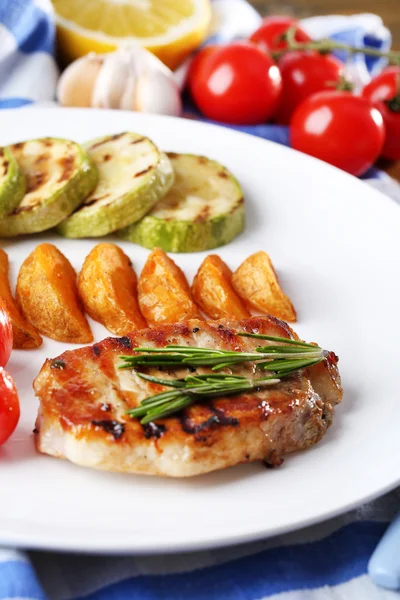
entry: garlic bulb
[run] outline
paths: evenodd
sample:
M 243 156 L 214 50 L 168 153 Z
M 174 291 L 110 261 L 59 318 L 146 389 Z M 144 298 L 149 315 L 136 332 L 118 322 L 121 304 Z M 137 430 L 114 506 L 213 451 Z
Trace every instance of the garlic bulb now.
M 172 72 L 158 59 L 148 51 L 138 46 L 131 46 L 112 53 L 101 55 L 90 54 L 72 63 L 63 73 L 58 83 L 57 92 L 58 101 L 65 106 L 74 106 L 122 109 L 178 116 L 181 112 L 182 106 L 179 87 Z

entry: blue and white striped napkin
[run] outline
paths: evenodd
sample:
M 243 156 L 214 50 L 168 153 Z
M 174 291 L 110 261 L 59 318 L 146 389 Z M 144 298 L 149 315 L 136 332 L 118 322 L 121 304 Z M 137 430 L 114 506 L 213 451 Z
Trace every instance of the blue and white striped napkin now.
M 377 589 L 366 575 L 368 558 L 400 505 L 400 489 L 372 503 L 341 517 L 301 531 L 260 542 L 205 552 L 165 556 L 106 557 L 67 555 L 0 548 L 0 600 L 204 600 L 345 600 L 395 600 L 399 594 Z M 53 100 L 58 73 L 53 57 L 54 23 L 49 0 L 0 0 L 0 108 Z M 314 37 L 332 36 L 359 44 L 367 43 L 386 48 L 390 47 L 390 34 L 376 15 L 359 15 L 355 17 L 319 17 L 302 22 Z M 256 28 L 260 18 L 244 0 L 214 0 L 213 40 L 228 40 L 246 35 Z M 400 202 L 400 186 L 384 173 L 372 169 L 366 180 Z M 288 144 L 287 128 L 268 125 L 239 128 L 283 144 Z M 357 56 L 352 67 L 353 77 L 361 84 L 384 65 L 381 61 L 366 61 Z

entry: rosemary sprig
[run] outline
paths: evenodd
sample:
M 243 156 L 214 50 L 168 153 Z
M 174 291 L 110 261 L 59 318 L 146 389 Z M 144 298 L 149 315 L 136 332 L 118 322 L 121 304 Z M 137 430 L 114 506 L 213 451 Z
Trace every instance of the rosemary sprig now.
M 241 376 L 223 375 L 206 375 L 190 376 L 180 379 L 165 380 L 138 372 L 140 378 L 175 389 L 154 395 L 142 401 L 140 406 L 126 412 L 132 417 L 141 419 L 141 424 L 146 424 L 156 419 L 160 419 L 177 412 L 188 406 L 206 398 L 211 398 L 216 396 L 229 395 L 258 390 L 263 387 L 273 385 L 280 382 L 279 378 L 271 375 L 266 377 L 253 379 Z
M 263 387 L 277 384 L 284 377 L 296 371 L 316 364 L 324 359 L 326 352 L 318 346 L 299 341 L 279 337 L 255 334 L 242 333 L 238 335 L 262 339 L 273 343 L 263 346 L 257 346 L 253 352 L 228 351 L 177 345 L 169 345 L 164 348 L 139 347 L 134 349 L 137 354 L 130 356 L 121 356 L 123 363 L 118 367 L 121 369 L 143 367 L 210 367 L 211 373 L 201 375 L 192 375 L 177 379 L 166 379 L 138 372 L 138 376 L 147 381 L 172 388 L 144 399 L 139 406 L 128 411 L 129 416 L 140 419 L 143 424 L 168 416 L 206 398 L 256 391 Z M 252 378 L 228 374 L 216 374 L 215 371 L 247 362 L 254 362 L 259 369 L 266 370 L 271 373 L 263 377 Z
M 155 367 L 210 367 L 212 371 L 216 371 L 239 364 L 247 362 L 262 363 L 262 368 L 267 368 L 267 362 L 288 359 L 309 361 L 320 360 L 324 357 L 324 351 L 317 346 L 284 338 L 269 336 L 264 336 L 260 338 L 279 343 L 260 346 L 251 352 L 241 352 L 175 345 L 168 345 L 163 348 L 138 347 L 133 350 L 138 354 L 127 356 L 121 356 L 122 363 L 118 368 Z M 255 338 L 256 334 L 240 334 Z

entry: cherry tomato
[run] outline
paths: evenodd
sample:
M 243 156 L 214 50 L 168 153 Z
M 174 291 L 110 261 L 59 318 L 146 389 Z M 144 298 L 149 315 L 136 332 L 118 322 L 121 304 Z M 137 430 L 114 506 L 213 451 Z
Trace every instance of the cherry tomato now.
M 381 114 L 365 98 L 353 96 L 350 92 L 334 91 L 328 91 L 315 94 L 304 101 L 296 110 L 291 121 L 291 139 L 292 147 L 336 166 L 354 175 L 358 176 L 365 172 L 375 161 L 381 153 L 385 136 L 385 128 Z
M 337 59 L 330 55 L 321 55 L 319 52 L 311 51 L 304 52 L 296 51 L 294 52 L 289 52 L 280 59 L 279 67 L 281 71 L 283 86 L 282 98 L 277 112 L 275 116 L 275 121 L 280 124 L 289 125 L 291 116 L 298 105 L 309 96 L 320 91 L 329 90 L 329 85 L 333 90 L 335 84 L 339 83 L 343 72 L 343 64 Z
M 0 300 L 0 366 L 4 367 L 7 363 L 9 359 L 11 352 L 13 344 L 13 334 L 11 321 L 9 316 Z
M 396 160 L 400 159 L 400 67 L 396 66 L 392 66 L 385 69 L 363 89 L 362 95 L 366 98 L 369 99 L 380 112 L 383 118 L 386 129 L 386 137 L 382 152 L 382 157 L 392 160 Z
M 190 81 L 190 91 L 196 104 L 203 114 L 211 119 L 227 123 L 238 124 L 254 124 L 264 122 L 272 117 L 277 108 L 281 94 L 282 84 L 279 69 L 271 57 L 255 45 L 248 42 L 236 42 L 225 46 L 222 46 L 207 54 L 207 48 L 200 52 L 195 74 Z
M 287 42 L 283 37 L 289 28 L 296 26 L 295 40 L 301 44 L 312 40 L 305 31 L 298 25 L 298 21 L 293 18 L 282 16 L 271 16 L 263 19 L 262 25 L 251 35 L 250 40 L 251 41 L 260 45 L 263 49 L 273 51 L 285 49 L 287 46 Z
M 12 378 L 1 366 L 0 368 L 0 445 L 7 441 L 15 429 L 19 420 L 20 414 L 19 401 L 16 388 Z
M 220 47 L 216 45 L 210 45 L 206 46 L 202 49 L 196 54 L 191 62 L 186 79 L 186 86 L 190 89 L 193 81 L 197 79 L 199 70 L 205 58 L 212 54 L 215 50 Z

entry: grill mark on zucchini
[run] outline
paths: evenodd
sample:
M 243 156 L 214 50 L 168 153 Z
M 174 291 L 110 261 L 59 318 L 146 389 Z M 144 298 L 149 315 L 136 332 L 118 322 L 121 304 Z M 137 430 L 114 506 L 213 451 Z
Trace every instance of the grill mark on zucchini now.
M 59 224 L 58 231 L 64 236 L 73 238 L 94 237 L 105 235 L 139 220 L 168 190 L 173 180 L 173 170 L 169 161 L 148 138 L 135 133 L 127 132 L 101 138 L 85 145 L 90 157 L 99 169 L 99 181 L 95 190 L 87 197 L 82 206 L 63 223 Z
M 120 134 L 115 134 L 111 136 L 108 136 L 108 141 L 115 141 L 122 137 L 125 134 L 123 133 L 118 133 Z M 92 145 L 91 144 L 91 149 L 93 150 L 98 147 L 104 144 L 104 139 L 106 138 L 101 138 L 100 140 Z
M 73 156 L 69 154 L 69 156 L 59 159 L 59 161 L 58 162 L 62 169 L 62 172 L 58 180 L 58 182 L 62 182 L 68 180 L 71 176 L 74 169 L 74 165 L 75 161 Z
M 78 144 L 69 140 L 62 140 L 54 138 L 45 138 L 23 142 L 19 142 L 11 146 L 12 156 L 24 179 L 23 194 L 18 198 L 19 204 L 10 206 L 8 212 L 4 218 L 0 220 L 0 236 L 7 237 L 43 231 L 55 226 L 66 217 L 79 205 L 92 189 L 97 179 L 96 171 L 90 163 L 86 154 Z M 1 185 L 0 187 L 0 211 L 1 209 Z
M 47 182 L 49 176 L 44 172 L 39 170 L 38 172 L 27 175 L 27 194 L 35 191 Z M 35 198 L 35 203 L 30 204 L 31 209 L 37 202 Z M 16 213 L 19 211 L 17 209 Z
M 4 176 L 7 175 L 9 164 L 9 163 L 7 160 L 3 160 L 2 165 L 3 171 L 2 175 Z M 0 150 L 0 159 L 4 159 L 4 150 L 2 147 Z
M 35 161 L 35 164 L 39 164 L 47 160 L 49 160 L 50 156 L 51 155 L 47 152 L 45 152 L 43 153 L 38 155 L 38 156 Z
M 13 211 L 23 198 L 26 187 L 26 181 L 10 148 L 5 147 L 0 149 L 0 216 L 5 217 L 9 212 Z
M 152 166 L 149 166 L 149 167 L 139 172 L 134 174 L 134 178 L 141 176 L 145 174 L 151 170 L 152 168 Z
M 95 197 L 90 199 L 86 199 L 83 203 L 83 205 L 87 206 L 91 206 L 91 205 L 96 203 L 108 197 L 110 195 L 102 195 L 104 196 Z
M 131 141 L 131 145 L 134 145 L 142 142 L 146 139 L 143 137 L 141 137 L 135 140 Z
M 218 247 L 229 242 L 244 229 L 244 198 L 239 184 L 229 171 L 218 163 L 202 156 L 168 153 L 175 172 L 175 183 L 166 195 L 141 221 L 126 228 L 119 232 L 120 237 L 148 248 L 159 247 L 166 251 L 177 252 L 201 251 Z

